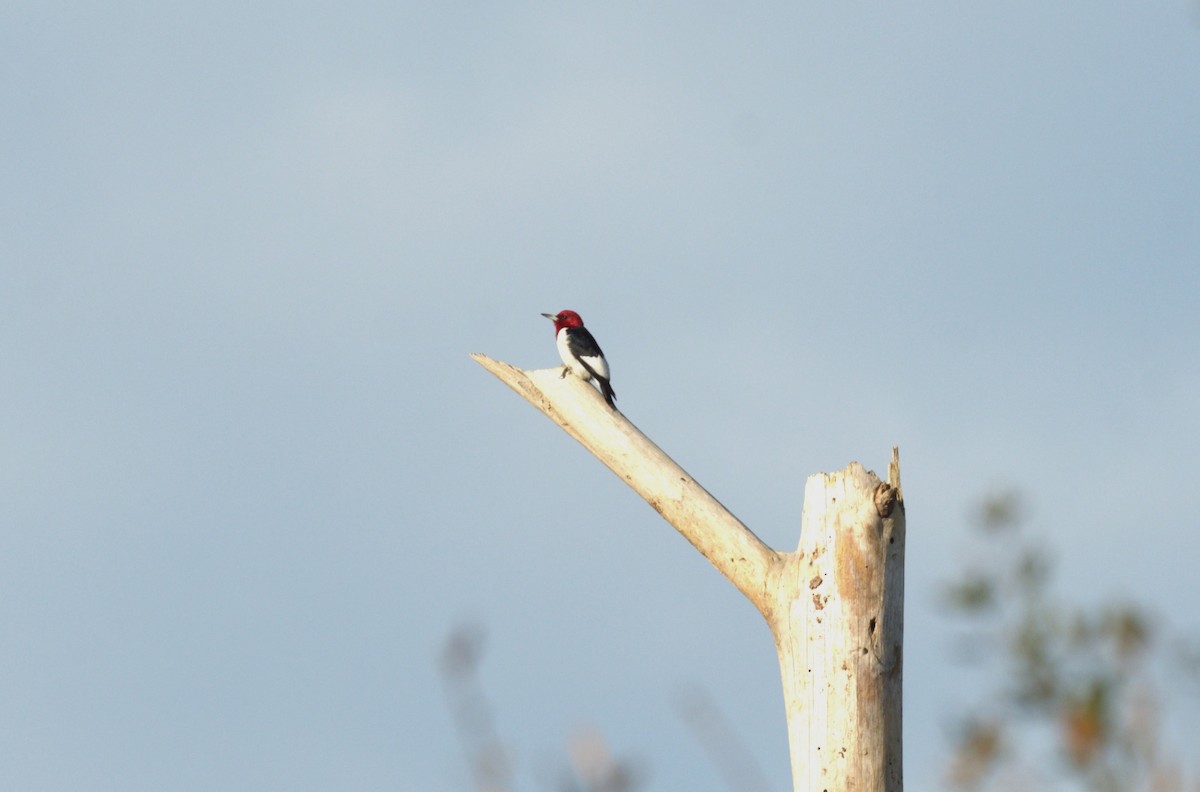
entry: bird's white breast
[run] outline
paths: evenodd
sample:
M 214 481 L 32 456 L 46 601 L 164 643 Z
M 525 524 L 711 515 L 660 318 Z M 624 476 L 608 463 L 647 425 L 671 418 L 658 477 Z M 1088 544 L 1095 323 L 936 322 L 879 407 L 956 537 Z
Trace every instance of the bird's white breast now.
M 591 374 L 574 355 L 570 349 L 565 327 L 556 334 L 556 345 L 561 358 L 569 370 L 576 376 L 586 381 L 592 378 Z M 593 370 L 606 379 L 610 378 L 609 368 L 606 361 L 603 357 L 587 356 L 586 360 Z

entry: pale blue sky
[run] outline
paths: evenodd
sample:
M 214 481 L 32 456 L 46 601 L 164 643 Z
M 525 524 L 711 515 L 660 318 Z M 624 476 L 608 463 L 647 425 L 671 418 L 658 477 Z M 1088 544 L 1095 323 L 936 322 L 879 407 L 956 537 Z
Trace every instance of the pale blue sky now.
M 946 729 L 961 701 L 933 601 L 954 564 L 972 504 L 998 485 L 1019 488 L 1030 504 L 1030 528 L 1058 551 L 1062 586 L 1085 603 L 1126 596 L 1160 609 L 1197 600 L 1194 453 L 1200 439 L 1200 266 L 1200 9 L 1186 0 L 1126 2 L 655 4 L 349 3 L 7 3 L 0 11 L 0 201 L 3 547 L 0 557 L 0 788 L 50 790 L 469 789 L 434 665 L 443 638 L 464 617 L 488 626 L 484 676 L 524 789 L 543 789 L 572 729 L 590 723 L 649 768 L 649 790 L 725 790 L 672 708 L 680 687 L 703 685 L 749 742 L 778 790 L 787 788 L 786 740 L 772 641 L 753 609 L 670 528 L 581 449 L 466 357 L 475 350 L 530 368 L 557 363 L 547 311 L 579 310 L 608 353 L 622 410 L 772 546 L 795 547 L 805 476 L 856 461 L 883 470 L 893 442 L 901 446 L 909 513 L 905 728 L 908 788 L 931 789 L 943 771 Z M 1200 630 L 1191 608 L 1173 626 Z

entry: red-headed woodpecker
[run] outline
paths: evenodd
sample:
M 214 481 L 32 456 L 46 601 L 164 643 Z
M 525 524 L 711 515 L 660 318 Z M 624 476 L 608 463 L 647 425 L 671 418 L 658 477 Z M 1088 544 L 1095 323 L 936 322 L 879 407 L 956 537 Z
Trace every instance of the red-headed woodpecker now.
M 560 377 L 565 377 L 569 371 L 585 381 L 592 380 L 596 382 L 609 406 L 615 408 L 614 402 L 615 394 L 610 384 L 610 370 L 602 351 L 591 333 L 584 327 L 582 319 L 575 311 L 563 310 L 556 314 L 542 313 L 555 324 L 557 348 L 565 366 Z

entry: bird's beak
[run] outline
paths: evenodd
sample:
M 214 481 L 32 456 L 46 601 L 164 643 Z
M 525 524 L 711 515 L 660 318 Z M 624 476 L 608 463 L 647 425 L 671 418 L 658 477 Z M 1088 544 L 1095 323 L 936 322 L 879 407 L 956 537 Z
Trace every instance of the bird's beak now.
M 557 318 L 557 314 L 543 313 L 541 315 L 551 320 L 552 321 L 556 321 Z

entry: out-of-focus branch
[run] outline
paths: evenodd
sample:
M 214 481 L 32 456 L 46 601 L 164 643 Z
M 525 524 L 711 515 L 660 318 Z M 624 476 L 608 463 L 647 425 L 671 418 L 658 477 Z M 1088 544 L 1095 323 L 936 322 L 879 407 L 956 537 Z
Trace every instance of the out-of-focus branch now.
M 770 787 L 762 770 L 744 741 L 707 692 L 699 687 L 682 693 L 677 697 L 676 706 L 679 715 L 689 727 L 698 743 L 709 757 L 729 788 L 735 792 L 769 792 Z
M 477 792 L 508 792 L 511 784 L 511 768 L 509 758 L 497 734 L 489 703 L 479 682 L 477 672 L 483 649 L 483 630 L 477 625 L 461 625 L 452 632 L 444 645 L 440 660 L 440 667 L 450 709 L 475 785 Z

